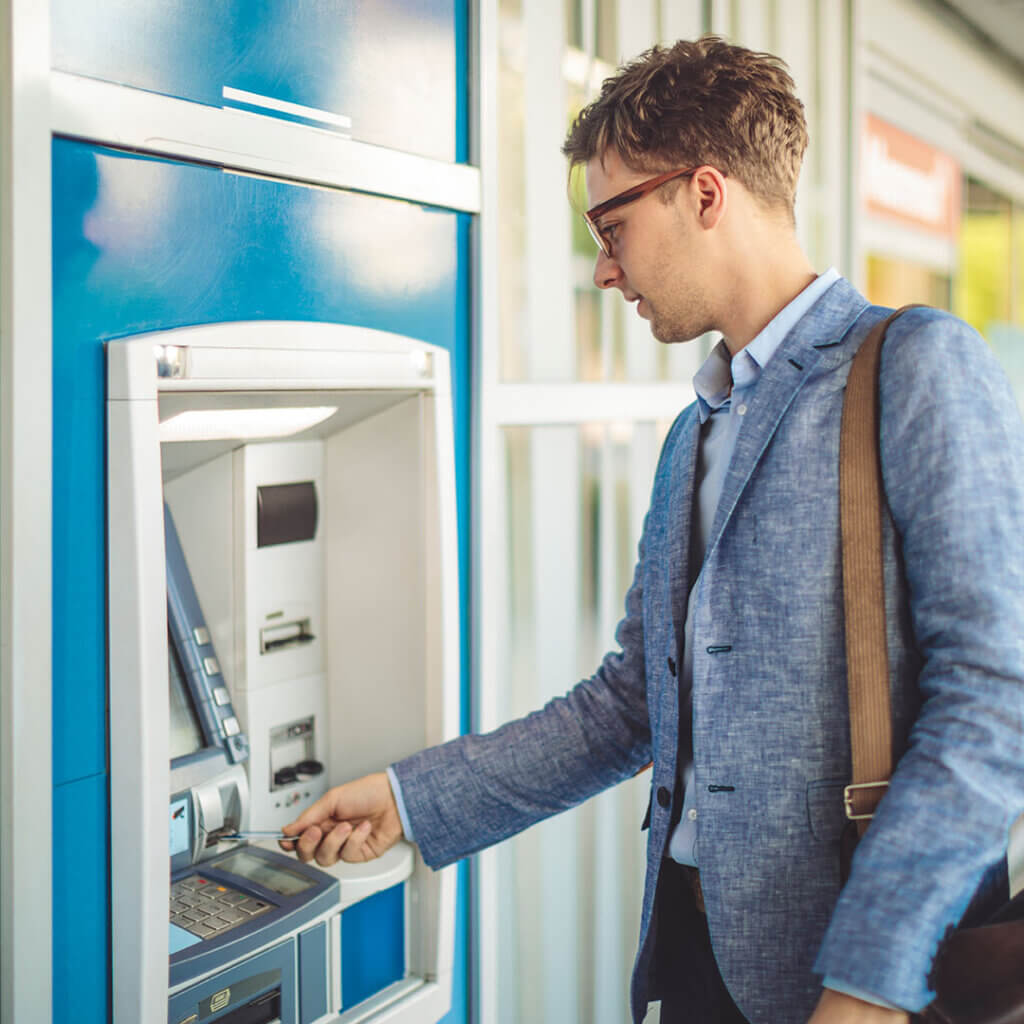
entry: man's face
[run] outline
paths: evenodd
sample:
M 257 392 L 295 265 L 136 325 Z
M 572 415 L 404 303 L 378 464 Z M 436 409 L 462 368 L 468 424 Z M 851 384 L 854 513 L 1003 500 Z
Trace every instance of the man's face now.
M 664 343 L 682 342 L 700 336 L 712 327 L 700 251 L 703 234 L 691 209 L 690 178 L 681 179 L 674 201 L 666 204 L 660 196 L 652 193 L 617 208 L 599 218 L 603 236 L 608 239 L 612 252 L 610 256 L 599 250 L 593 278 L 598 288 L 619 288 L 627 302 L 636 302 L 637 313 L 650 321 L 653 336 Z M 636 172 L 625 166 L 615 150 L 608 150 L 603 159 L 596 157 L 587 163 L 586 178 L 590 205 L 597 205 L 654 176 L 655 172 Z

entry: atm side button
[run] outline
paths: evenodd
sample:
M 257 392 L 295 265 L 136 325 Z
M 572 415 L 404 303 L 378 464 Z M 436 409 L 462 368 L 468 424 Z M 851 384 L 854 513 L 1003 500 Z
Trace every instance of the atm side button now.
M 223 686 L 219 686 L 213 689 L 213 695 L 215 703 L 219 706 L 223 706 L 229 704 L 231 699 L 228 690 Z
M 194 639 L 197 645 L 202 646 L 209 645 L 211 641 L 209 631 L 204 627 L 194 627 L 193 632 Z
M 240 727 L 236 717 L 232 716 L 223 720 L 221 724 L 225 735 L 229 737 L 237 735 L 240 731 Z

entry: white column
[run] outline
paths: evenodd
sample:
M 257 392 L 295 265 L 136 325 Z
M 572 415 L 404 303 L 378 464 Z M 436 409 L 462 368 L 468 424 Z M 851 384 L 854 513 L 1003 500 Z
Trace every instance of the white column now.
M 734 39 L 736 28 L 733 7 L 733 0 L 710 0 L 710 23 L 707 30 L 733 41 L 739 41 Z
M 526 284 L 525 349 L 528 353 L 528 376 L 534 380 L 570 380 L 575 370 L 571 277 L 569 209 L 566 199 L 566 163 L 560 152 L 568 123 L 562 64 L 565 47 L 562 5 L 543 0 L 523 0 L 523 21 L 526 41 L 525 98 L 525 232 L 526 240 L 524 258 Z
M 843 0 L 818 6 L 818 38 L 817 61 L 820 103 L 814 125 L 817 141 L 821 179 L 818 183 L 818 214 L 820 221 L 816 252 L 811 253 L 811 260 L 821 269 L 833 264 L 841 266 L 847 250 L 844 226 L 844 197 L 849 191 L 851 126 L 848 63 L 849 51 L 847 3 Z
M 665 45 L 671 45 L 678 40 L 683 39 L 693 40 L 700 36 L 705 30 L 703 11 L 703 0 L 660 0 L 661 10 L 661 42 Z
M 787 62 L 796 87 L 797 96 L 803 101 L 811 137 L 798 186 L 796 204 L 797 236 L 813 263 L 812 220 L 819 184 L 815 163 L 817 150 L 823 141 L 815 137 L 816 93 L 816 61 L 813 0 L 776 0 L 776 54 Z
M 625 352 L 626 378 L 632 381 L 655 380 L 657 373 L 657 343 L 651 335 L 648 322 L 640 318 L 632 304 L 615 312 L 609 307 L 622 305 L 623 299 L 618 290 L 613 289 L 603 296 L 603 309 L 602 322 L 613 328 L 615 315 L 623 317 Z M 620 0 L 618 7 L 618 36 L 621 60 L 632 59 L 652 44 L 656 33 L 656 20 L 652 3 L 637 2 L 633 3 Z
M 584 894 L 594 902 L 593 923 L 593 1024 L 619 1024 L 628 1001 L 628 975 L 620 953 L 625 899 L 636 897 L 622 870 L 623 831 L 620 792 L 608 791 L 594 801 L 592 837 L 593 879 L 592 894 Z M 598 587 L 598 637 L 610 646 L 621 605 L 622 581 L 618 580 L 616 551 L 619 528 L 616 492 L 619 481 L 617 469 L 616 435 L 631 431 L 629 427 L 614 423 L 605 428 L 601 452 Z
M 732 31 L 733 41 L 753 50 L 762 51 L 770 51 L 772 44 L 772 30 L 768 0 L 735 0 L 734 5 L 734 21 Z
M 470 617 L 473 730 L 485 731 L 498 725 L 499 648 L 501 624 L 507 622 L 506 533 L 503 449 L 493 398 L 500 380 L 499 219 L 498 171 L 499 167 L 498 0 L 479 0 L 470 6 L 474 19 L 472 122 L 474 126 L 472 161 L 480 168 L 481 210 L 472 237 L 475 283 L 473 363 L 476 371 L 473 386 L 471 479 L 474 483 L 471 566 L 473 564 L 471 608 L 477 611 Z M 472 1017 L 482 1024 L 497 1024 L 497 982 L 501 969 L 498 923 L 501 919 L 500 901 L 505 890 L 495 850 L 479 855 L 472 871 L 473 903 L 472 947 Z
M 531 471 L 532 483 L 534 645 L 537 653 L 537 675 L 534 683 L 535 707 L 566 692 L 577 680 L 577 652 L 580 558 L 579 438 L 576 429 L 537 427 L 533 433 Z M 536 873 L 535 880 L 524 877 L 530 901 L 537 909 L 530 922 L 521 915 L 520 926 L 531 938 L 530 945 L 535 974 L 528 969 L 524 958 L 521 986 L 536 989 L 541 996 L 537 1015 L 527 1014 L 521 1019 L 568 1023 L 578 1019 L 577 904 L 578 845 L 575 819 L 570 815 L 559 815 L 532 830 L 531 855 L 523 866 Z
M 51 829 L 52 811 L 51 577 L 51 432 L 52 428 L 51 247 L 48 5 L 31 0 L 11 0 L 3 5 L 0 26 L 0 308 L 0 916 L 0 1020 L 5 1024 L 48 1024 L 52 1013 L 52 892 Z

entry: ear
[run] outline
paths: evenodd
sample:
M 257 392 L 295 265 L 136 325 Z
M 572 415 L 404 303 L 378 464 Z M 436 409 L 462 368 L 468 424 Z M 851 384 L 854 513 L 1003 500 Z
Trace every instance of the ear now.
M 703 165 L 696 170 L 691 180 L 690 191 L 695 202 L 699 222 L 702 228 L 709 230 L 717 226 L 726 210 L 728 189 L 726 177 L 714 167 Z

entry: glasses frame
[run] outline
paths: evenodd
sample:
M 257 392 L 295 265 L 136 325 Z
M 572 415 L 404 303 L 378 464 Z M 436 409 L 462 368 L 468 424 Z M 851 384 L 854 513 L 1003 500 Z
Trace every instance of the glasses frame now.
M 597 222 L 600 217 L 613 210 L 642 198 L 658 187 L 674 179 L 694 174 L 700 166 L 669 171 L 633 186 L 593 207 L 583 213 L 583 218 L 593 239 L 603 253 L 611 259 L 612 249 L 610 240 L 605 239 L 600 226 Z

